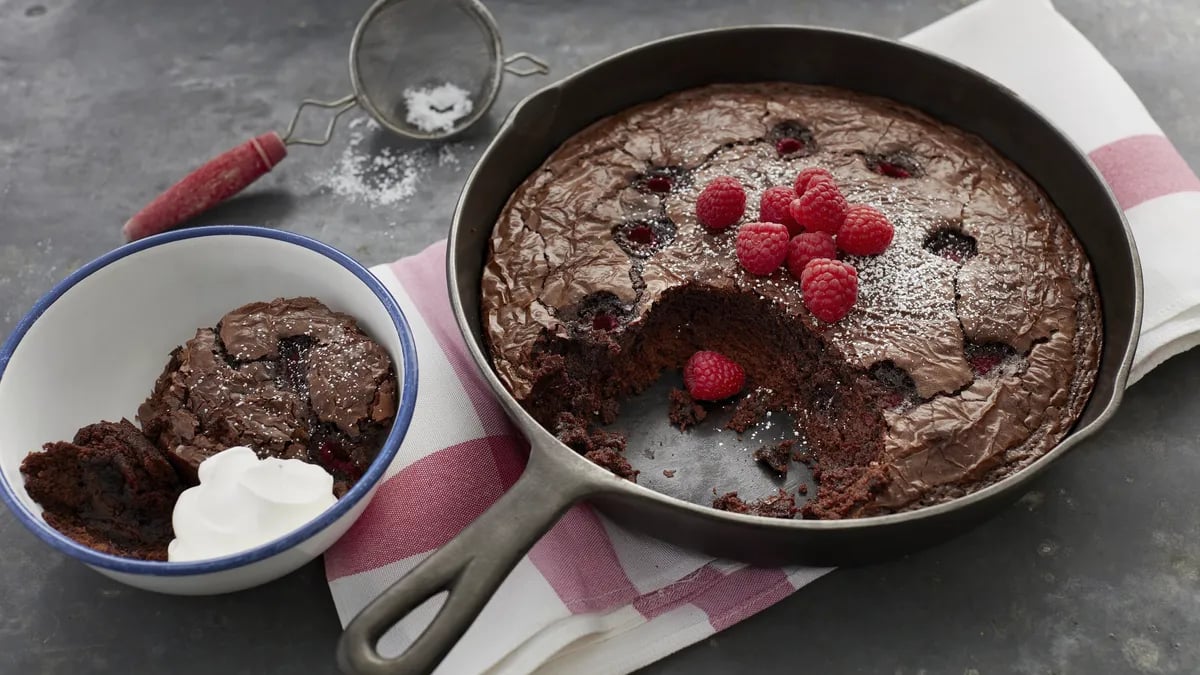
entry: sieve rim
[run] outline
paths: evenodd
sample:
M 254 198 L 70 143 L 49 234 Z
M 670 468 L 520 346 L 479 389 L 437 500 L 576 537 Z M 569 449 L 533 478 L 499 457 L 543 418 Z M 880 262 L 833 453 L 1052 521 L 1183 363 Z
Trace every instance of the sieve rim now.
M 389 5 L 402 3 L 407 0 L 375 0 L 357 23 L 349 48 L 348 60 L 350 78 L 355 100 L 375 121 L 393 133 L 415 140 L 441 140 L 457 135 L 470 127 L 487 113 L 497 97 L 502 82 L 504 54 L 500 31 L 493 16 L 480 0 L 451 0 L 473 17 L 490 38 L 491 55 L 489 66 L 490 74 L 486 81 L 486 87 L 480 101 L 476 101 L 471 113 L 459 119 L 447 130 L 425 132 L 413 126 L 394 124 L 389 116 L 379 110 L 365 90 L 356 60 L 363 34 L 373 18 Z

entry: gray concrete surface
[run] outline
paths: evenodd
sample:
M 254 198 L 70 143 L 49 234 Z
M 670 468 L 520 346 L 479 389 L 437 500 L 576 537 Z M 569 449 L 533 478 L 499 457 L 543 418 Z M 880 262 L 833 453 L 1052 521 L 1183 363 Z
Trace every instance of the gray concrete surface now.
M 1100 436 L 1050 470 L 1017 507 L 958 540 L 899 561 L 833 573 L 755 618 L 647 669 L 656 675 L 751 672 L 888 673 L 1200 673 L 1200 535 L 1200 414 L 1200 353 L 1176 358 L 1133 389 L 1118 416 Z M 353 25 L 367 3 L 284 0 L 187 2 L 183 0 L 0 0 L 0 326 L 5 334 L 35 299 L 71 270 L 119 243 L 119 225 L 143 203 L 201 159 L 256 132 L 284 126 L 301 97 L 339 96 L 348 90 L 345 56 Z M 160 597 L 124 588 L 51 551 L 0 512 L 0 673 L 197 673 L 250 674 L 330 672 L 339 625 L 318 564 L 258 590 L 205 600 Z M 369 133 L 360 141 L 359 152 L 402 154 L 414 169 L 413 195 L 387 205 L 355 202 L 327 186 L 351 139 L 345 128 L 327 149 L 301 149 L 246 195 L 203 217 L 204 222 L 262 223 L 314 235 L 373 264 L 411 253 L 444 236 L 449 212 L 469 167 L 504 111 L 541 81 L 508 79 L 488 124 L 446 150 L 420 150 Z M 810 22 L 899 36 L 967 3 L 935 0 L 691 0 L 687 2 L 490 0 L 510 50 L 536 51 L 563 74 L 647 39 L 695 28 L 753 22 Z M 1059 6 L 1126 76 L 1193 166 L 1200 166 L 1200 86 L 1200 5 L 1193 0 L 1059 0 Z

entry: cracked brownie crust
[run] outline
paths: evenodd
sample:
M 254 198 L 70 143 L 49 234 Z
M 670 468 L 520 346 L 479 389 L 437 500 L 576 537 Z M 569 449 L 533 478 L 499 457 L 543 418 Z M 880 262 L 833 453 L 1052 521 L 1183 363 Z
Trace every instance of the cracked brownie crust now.
M 496 371 L 509 390 L 544 425 L 565 434 L 559 417 L 566 412 L 585 427 L 613 421 L 621 399 L 652 384 L 664 369 L 679 368 L 696 349 L 721 350 L 746 368 L 749 383 L 735 418 L 753 421 L 768 410 L 785 410 L 795 418 L 820 489 L 802 508 L 804 517 L 853 517 L 905 510 L 958 497 L 1019 470 L 1054 446 L 1078 419 L 1093 386 L 1100 350 L 1100 312 L 1089 261 L 1061 215 L 1035 183 L 980 139 L 892 101 L 821 87 L 767 82 L 753 85 L 718 85 L 682 92 L 602 120 L 567 141 L 515 191 L 495 227 L 482 280 L 483 320 Z M 859 269 L 859 300 L 848 316 L 832 326 L 816 321 L 802 305 L 799 284 L 784 270 L 760 278 L 742 272 L 734 253 L 735 229 L 712 234 L 695 221 L 694 204 L 701 187 L 719 175 L 734 175 L 748 188 L 746 221 L 754 220 L 762 190 L 788 184 L 807 165 L 828 168 L 851 203 L 869 203 L 884 212 L 896 228 L 894 243 L 879 257 L 847 259 Z
M 227 313 L 216 328 L 199 328 L 193 338 L 172 352 L 171 358 L 137 415 L 147 436 L 166 452 L 188 484 L 195 484 L 201 461 L 236 444 L 252 447 L 260 456 L 302 460 L 322 466 L 334 476 L 334 492 L 339 498 L 361 477 L 382 446 L 397 408 L 397 378 L 386 350 L 361 331 L 353 317 L 333 311 L 314 298 L 302 297 L 251 303 Z

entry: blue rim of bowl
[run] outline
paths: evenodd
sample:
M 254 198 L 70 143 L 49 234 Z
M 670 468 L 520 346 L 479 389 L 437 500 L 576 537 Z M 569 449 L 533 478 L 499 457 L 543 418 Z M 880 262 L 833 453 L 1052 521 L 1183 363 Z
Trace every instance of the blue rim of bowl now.
M 348 512 L 375 486 L 397 453 L 409 427 L 416 401 L 418 373 L 415 344 L 407 320 L 393 296 L 375 276 L 354 259 L 333 247 L 304 235 L 252 226 L 220 225 L 187 229 L 155 235 L 117 248 L 88 263 L 57 284 L 34 304 L 0 348 L 0 380 L 14 352 L 29 329 L 58 298 L 92 274 L 116 261 L 153 247 L 199 237 L 228 235 L 261 237 L 286 242 L 321 254 L 347 269 L 372 291 L 387 311 L 399 336 L 403 361 L 401 365 L 402 381 L 400 401 L 393 425 L 378 455 L 358 482 L 332 506 L 315 519 L 288 535 L 241 553 L 194 562 L 143 561 L 102 553 L 82 545 L 60 533 L 20 502 L 5 476 L 0 471 L 0 497 L 21 522 L 36 535 L 54 548 L 87 564 L 126 574 L 166 577 L 201 575 L 230 570 L 269 558 L 294 547 L 321 531 Z

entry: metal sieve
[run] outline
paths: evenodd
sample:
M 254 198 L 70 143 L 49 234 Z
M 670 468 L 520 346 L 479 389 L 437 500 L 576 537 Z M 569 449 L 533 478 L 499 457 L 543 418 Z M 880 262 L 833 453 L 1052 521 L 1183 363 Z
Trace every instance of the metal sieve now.
M 304 100 L 283 137 L 284 143 L 322 145 L 330 140 L 338 116 L 359 105 L 381 125 L 398 135 L 421 140 L 439 140 L 462 132 L 484 116 L 498 95 L 503 72 L 523 76 L 549 73 L 547 63 L 524 51 L 505 57 L 497 24 L 480 0 L 377 0 L 360 20 L 350 46 L 349 68 L 354 94 L 332 101 Z M 303 108 L 310 105 L 336 110 L 322 139 L 301 139 L 293 136 Z M 457 115 L 450 105 L 412 95 L 425 93 L 449 86 L 461 93 L 470 106 Z M 437 113 L 439 125 L 420 124 L 423 113 Z M 412 104 L 414 99 L 431 104 L 416 110 Z M 430 63 L 425 60 L 432 54 L 438 57 Z M 443 99 L 458 102 L 448 95 Z
M 504 56 L 500 32 L 493 16 L 479 0 L 375 0 L 356 26 L 349 50 L 349 69 L 353 93 L 335 100 L 303 99 L 282 136 L 273 131 L 260 135 L 208 161 L 152 201 L 123 226 L 124 236 L 131 241 L 170 229 L 233 196 L 271 170 L 286 156 L 289 145 L 323 146 L 331 140 L 339 117 L 359 105 L 381 126 L 403 137 L 425 141 L 445 139 L 463 132 L 485 116 L 498 95 L 504 72 L 521 77 L 550 72 L 547 63 L 524 51 Z M 296 131 L 303 113 L 309 107 L 333 110 L 322 137 L 301 138 Z

